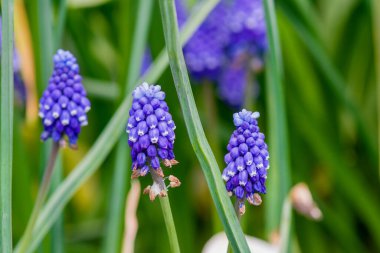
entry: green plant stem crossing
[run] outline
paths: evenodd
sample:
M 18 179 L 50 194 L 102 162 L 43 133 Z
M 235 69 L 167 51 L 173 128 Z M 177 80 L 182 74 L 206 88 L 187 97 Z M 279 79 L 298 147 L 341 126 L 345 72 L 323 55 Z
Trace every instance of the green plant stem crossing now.
M 130 93 L 123 101 L 99 137 L 90 150 L 86 155 L 70 174 L 60 185 L 47 202 L 39 215 L 35 226 L 33 230 L 33 239 L 28 247 L 28 252 L 35 250 L 57 218 L 58 218 L 64 207 L 79 188 L 99 167 L 108 155 L 113 147 L 124 131 L 124 126 L 127 120 L 128 115 L 128 111 L 131 105 L 131 97 Z M 187 41 L 206 17 L 219 0 L 209 0 L 201 5 L 199 11 L 189 18 L 188 22 L 184 26 L 181 32 L 181 40 L 183 45 Z M 168 65 L 168 56 L 164 49 L 157 59 L 142 78 L 134 84 L 134 88 L 144 80 L 153 84 L 159 78 Z M 15 252 L 18 251 L 19 245 L 17 245 Z
M 20 244 L 19 253 L 27 252 L 27 248 L 32 238 L 32 230 L 35 224 L 49 190 L 51 184 L 51 180 L 53 173 L 57 156 L 59 151 L 59 143 L 54 142 L 52 146 L 51 155 L 50 153 L 49 161 L 45 170 L 41 186 L 39 190 L 37 198 L 31 216 L 29 220 L 23 237 Z
M 173 0 L 159 0 L 166 46 L 168 53 L 170 65 L 175 85 L 191 143 L 203 170 L 207 182 L 215 205 L 231 245 L 235 252 L 250 252 L 243 233 L 224 185 L 218 165 L 209 145 L 202 127 L 193 96 L 181 46 L 178 33 L 178 28 L 174 2 Z

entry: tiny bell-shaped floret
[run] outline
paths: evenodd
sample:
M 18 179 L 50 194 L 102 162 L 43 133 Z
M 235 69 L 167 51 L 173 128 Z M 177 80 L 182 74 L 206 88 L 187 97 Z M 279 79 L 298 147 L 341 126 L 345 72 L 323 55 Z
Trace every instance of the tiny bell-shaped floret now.
M 264 140 L 265 136 L 259 130 L 257 119 L 259 116 L 259 112 L 251 112 L 244 109 L 242 111 L 233 115 L 234 123 L 236 129 L 231 136 L 227 148 L 229 151 L 225 156 L 226 167 L 223 172 L 222 176 L 226 183 L 226 188 L 230 195 L 230 196 L 234 195 L 238 198 L 240 212 L 244 214 L 244 200 L 247 199 L 250 204 L 255 205 L 261 204 L 261 198 L 259 194 L 265 194 L 266 192 L 265 182 L 267 177 L 267 171 L 269 168 L 269 155 L 267 145 Z
M 76 58 L 68 51 L 60 50 L 53 56 L 54 67 L 53 72 L 49 80 L 48 86 L 45 90 L 40 100 L 39 107 L 39 116 L 42 119 L 44 130 L 40 137 L 44 141 L 51 137 L 54 142 L 59 142 L 64 141 L 64 136 L 67 136 L 70 147 L 75 148 L 77 143 L 78 137 L 82 126 L 87 126 L 87 113 L 91 108 L 91 104 L 87 97 L 86 92 L 82 84 L 82 78 L 79 73 L 79 67 Z

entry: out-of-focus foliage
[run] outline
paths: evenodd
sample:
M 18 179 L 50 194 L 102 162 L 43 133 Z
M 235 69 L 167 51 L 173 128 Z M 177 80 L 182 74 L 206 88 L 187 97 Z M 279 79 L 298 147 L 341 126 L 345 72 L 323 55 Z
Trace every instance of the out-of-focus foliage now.
M 301 252 L 376 252 L 380 250 L 379 188 L 376 108 L 377 96 L 376 90 L 370 1 L 281 0 L 276 2 L 277 16 L 284 67 L 284 92 L 287 116 L 292 185 L 301 181 L 307 182 L 325 218 L 317 223 L 295 214 L 293 246 Z M 94 1 L 87 6 L 76 7 L 70 0 L 60 47 L 71 51 L 77 57 L 92 106 L 88 116 L 89 125 L 81 134 L 78 151 L 64 150 L 62 159 L 65 176 L 77 164 L 94 142 L 114 112 L 122 96 L 133 33 L 137 4 L 134 0 L 115 0 L 111 1 Z M 182 183 L 181 187 L 169 191 L 171 204 L 181 249 L 185 253 L 199 252 L 210 237 L 221 229 L 210 195 L 188 137 L 170 71 L 166 71 L 158 82 L 167 95 L 166 99 L 177 125 L 175 150 L 176 158 L 181 163 L 174 168 Z M 64 211 L 64 238 L 65 252 L 100 252 L 105 229 L 116 152 L 112 152 L 102 166 L 78 192 Z M 26 122 L 24 109 L 15 106 L 14 138 L 13 209 L 14 241 L 17 242 L 26 226 L 38 188 L 40 173 L 39 167 L 43 158 L 43 147 L 38 138 L 41 128 L 41 122 Z M 216 88 L 212 86 L 193 85 L 193 90 L 202 122 L 206 129 L 211 126 L 214 131 L 205 131 L 209 140 L 217 140 L 215 145 L 211 143 L 214 152 L 223 154 L 233 128 L 232 114 L 238 110 L 227 105 L 217 96 Z M 147 197 L 142 197 L 137 212 L 139 227 L 135 244 L 135 252 L 168 252 L 169 245 L 158 200 L 152 204 Z M 274 238 L 265 233 L 265 208 L 270 208 L 264 195 L 262 207 L 248 207 L 242 219 L 242 226 L 245 233 L 269 240 Z M 24 1 L 32 37 L 37 80 L 41 80 L 39 59 L 43 53 L 36 49 L 40 44 L 37 1 Z M 158 3 L 154 5 L 149 32 L 148 42 L 154 60 L 164 45 L 164 40 Z M 253 109 L 261 112 L 260 129 L 268 135 L 268 113 L 264 73 L 259 75 L 259 93 L 252 101 Z M 52 1 L 53 31 L 57 29 L 59 1 Z M 51 238 L 50 234 L 41 247 L 41 252 L 50 252 Z M 144 177 L 141 181 L 143 186 L 150 183 Z M 46 87 L 47 83 L 36 83 L 37 87 Z M 217 157 L 219 165 L 223 164 L 222 156 Z M 188 1 L 191 6 L 196 1 Z

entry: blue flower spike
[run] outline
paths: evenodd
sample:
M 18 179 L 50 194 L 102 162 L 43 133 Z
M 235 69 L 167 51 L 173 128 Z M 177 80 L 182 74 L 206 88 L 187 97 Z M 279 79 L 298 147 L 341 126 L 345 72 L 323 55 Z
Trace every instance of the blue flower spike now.
M 88 125 L 87 117 L 87 113 L 91 108 L 91 104 L 87 97 L 86 92 L 82 84 L 82 78 L 79 73 L 79 66 L 75 57 L 70 52 L 59 49 L 54 56 L 54 67 L 53 72 L 49 80 L 49 84 L 41 97 L 39 105 L 39 115 L 43 123 L 44 130 L 41 136 L 41 140 L 45 141 L 50 138 L 64 146 L 66 142 L 64 137 L 67 136 L 69 146 L 74 149 L 77 148 L 77 141 L 82 127 Z
M 226 188 L 230 196 L 235 195 L 238 202 L 240 215 L 244 214 L 245 210 L 245 198 L 251 205 L 260 205 L 262 201 L 259 193 L 266 194 L 266 189 L 265 184 L 269 167 L 269 158 L 268 147 L 266 143 L 264 134 L 260 132 L 257 120 L 260 115 L 258 112 L 251 112 L 244 109 L 242 111 L 234 114 L 233 121 L 236 129 L 231 136 L 227 148 L 228 152 L 225 156 L 226 167 L 223 172 L 222 176 L 226 183 Z
M 247 92 L 251 92 L 250 96 L 258 95 L 257 83 L 253 80 L 256 74 L 260 73 L 263 69 L 265 52 L 267 51 L 267 33 L 265 21 L 263 0 L 221 0 L 189 40 L 184 47 L 184 55 L 189 72 L 194 79 L 200 82 L 208 81 L 217 83 L 220 97 L 223 100 L 234 107 L 242 107 Z M 177 5 L 178 20 L 181 21 L 187 18 L 186 14 L 182 9 L 184 0 L 176 0 Z M 254 88 L 249 91 L 248 86 L 253 86 Z
M 131 149 L 132 165 L 132 179 L 147 175 L 150 172 L 154 182 L 152 186 L 145 188 L 144 193 L 149 195 L 150 199 L 154 200 L 157 195 L 161 197 L 166 196 L 167 188 L 172 187 L 177 187 L 181 184 L 178 178 L 171 175 L 166 178 L 161 168 L 161 162 L 165 167 L 171 167 L 179 163 L 175 159 L 173 148 L 175 137 L 174 131 L 176 127 L 170 114 L 168 106 L 165 101 L 165 93 L 161 90 L 161 86 L 157 85 L 150 85 L 144 82 L 132 92 L 133 100 L 131 108 L 129 112 L 130 117 L 127 124 L 126 131 L 129 135 L 128 142 Z M 167 178 L 170 181 L 167 187 L 164 182 Z

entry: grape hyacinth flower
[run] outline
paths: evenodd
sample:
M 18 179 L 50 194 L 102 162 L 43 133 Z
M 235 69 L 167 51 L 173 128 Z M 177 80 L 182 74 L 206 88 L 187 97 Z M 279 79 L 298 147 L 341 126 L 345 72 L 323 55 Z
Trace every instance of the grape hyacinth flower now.
M 91 105 L 86 95 L 86 92 L 82 84 L 82 78 L 79 73 L 79 67 L 76 58 L 68 51 L 60 50 L 54 55 L 54 69 L 49 81 L 49 84 L 40 100 L 39 107 L 39 115 L 42 119 L 44 128 L 41 138 L 44 141 L 51 137 L 54 142 L 64 143 L 64 136 L 67 136 L 70 147 L 76 148 L 78 137 L 82 127 L 88 124 L 86 113 L 90 110 Z
M 225 156 L 226 167 L 223 172 L 222 176 L 226 183 L 226 188 L 229 194 L 236 196 L 240 215 L 244 214 L 245 210 L 245 200 L 246 198 L 251 205 L 260 205 L 262 201 L 259 193 L 264 194 L 266 193 L 265 183 L 267 176 L 267 171 L 269 168 L 269 158 L 268 147 L 264 140 L 265 138 L 264 134 L 260 132 L 258 125 L 257 118 L 260 116 L 258 112 L 251 112 L 244 109 L 242 111 L 233 115 L 234 123 L 236 129 L 231 136 L 227 148 L 228 152 Z
M 200 80 L 216 81 L 224 64 L 226 55 L 224 50 L 228 43 L 229 35 L 225 18 L 228 12 L 228 5 L 222 1 L 211 11 L 209 15 L 190 39 L 184 47 L 184 55 L 187 67 L 193 78 Z
M 244 90 L 245 90 L 247 75 L 248 74 L 244 66 L 239 65 L 231 64 L 231 66 L 226 67 L 222 74 L 220 78 L 218 88 L 219 86 L 219 93 L 221 98 L 233 106 L 237 106 L 241 105 L 242 101 L 244 101 L 245 94 Z M 249 94 L 253 96 L 255 94 Z
M 190 39 L 184 48 L 184 55 L 189 72 L 194 79 L 201 82 L 208 81 L 215 82 L 218 88 L 218 92 L 222 100 L 235 107 L 241 107 L 244 103 L 244 95 L 249 89 L 253 94 L 258 88 L 248 89 L 248 85 L 257 86 L 253 76 L 262 70 L 264 60 L 264 55 L 267 49 L 267 41 L 265 20 L 263 4 L 262 0 L 221 0 Z M 184 11 L 177 11 L 179 21 L 184 19 Z
M 266 27 L 263 3 L 262 0 L 233 0 L 228 13 L 227 22 L 228 29 L 230 33 L 230 38 L 228 48 L 228 53 L 233 55 L 238 54 L 244 51 L 252 56 L 258 56 L 262 57 L 264 52 L 267 50 L 267 44 Z
M 227 21 L 228 29 L 230 34 L 228 46 L 226 48 L 227 60 L 221 75 L 218 81 L 219 87 L 219 93 L 222 99 L 232 106 L 239 107 L 243 105 L 245 94 L 248 90 L 249 85 L 257 85 L 253 76 L 262 70 L 264 55 L 267 49 L 266 25 L 262 0 L 234 0 L 231 4 L 228 14 Z M 235 76 L 237 71 L 242 72 L 239 77 Z M 251 92 L 258 89 L 254 88 Z
M 150 199 L 154 200 L 157 195 L 166 196 L 167 188 L 164 183 L 165 178 L 161 166 L 161 161 L 167 168 L 179 163 L 174 158 L 173 146 L 175 139 L 175 135 L 174 131 L 176 127 L 169 112 L 169 108 L 165 101 L 165 94 L 159 85 L 150 85 L 147 83 L 143 83 L 132 92 L 133 100 L 131 108 L 129 112 L 130 117 L 127 124 L 126 131 L 129 135 L 128 142 L 131 149 L 132 165 L 132 178 L 136 178 L 140 176 L 145 176 L 150 172 L 153 178 L 154 182 L 153 186 L 148 186 L 143 193 L 149 193 Z M 169 187 L 176 187 L 180 185 L 179 179 L 171 175 L 168 178 L 170 182 Z

